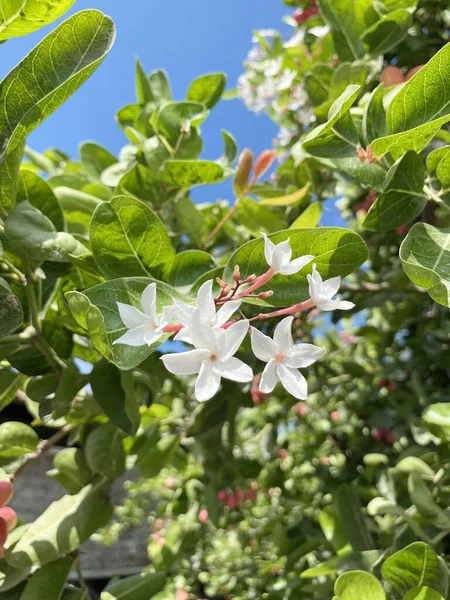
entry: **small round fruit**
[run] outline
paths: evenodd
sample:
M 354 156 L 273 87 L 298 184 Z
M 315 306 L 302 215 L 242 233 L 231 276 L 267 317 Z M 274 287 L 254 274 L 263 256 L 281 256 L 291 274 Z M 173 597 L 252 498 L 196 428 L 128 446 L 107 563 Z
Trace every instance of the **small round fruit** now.
M 0 508 L 0 518 L 6 520 L 8 533 L 12 531 L 16 527 L 17 523 L 17 515 L 15 511 L 10 507 L 7 506 Z
M 382 72 L 380 78 L 381 82 L 387 87 L 399 84 L 404 82 L 405 80 L 404 76 L 402 72 L 398 67 L 392 66 L 387 66 Z
M 407 81 L 413 77 L 424 65 L 422 64 L 413 68 L 406 73 L 405 77 L 405 81 Z
M 14 491 L 14 487 L 10 480 L 6 478 L 0 480 L 0 506 L 4 506 L 8 503 L 12 496 Z
M 6 541 L 8 534 L 8 526 L 6 520 L 0 517 L 0 546 L 2 549 Z

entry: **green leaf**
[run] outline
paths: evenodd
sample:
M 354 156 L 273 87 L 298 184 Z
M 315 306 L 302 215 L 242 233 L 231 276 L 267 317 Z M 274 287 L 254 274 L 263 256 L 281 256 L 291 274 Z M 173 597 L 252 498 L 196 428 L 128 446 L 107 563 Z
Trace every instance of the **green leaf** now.
M 307 197 L 310 189 L 310 185 L 308 182 L 306 185 L 295 192 L 284 196 L 280 196 L 267 198 L 263 198 L 259 203 L 263 206 L 271 206 L 278 207 L 293 206 L 298 204 L 302 204 L 303 200 Z
M 65 416 L 69 411 L 72 405 L 73 400 L 78 392 L 85 384 L 85 378 L 81 375 L 73 361 L 69 361 L 67 368 L 63 372 L 54 396 L 51 403 L 52 405 L 52 415 L 54 420 Z
M 111 581 L 102 592 L 100 596 L 101 600 L 149 600 L 155 596 L 164 587 L 166 580 L 166 574 L 162 572 L 154 572 L 152 573 L 142 573 L 116 581 Z
M 214 73 L 210 74 L 204 75 L 194 80 L 190 85 L 187 94 L 187 100 L 203 104 L 210 110 L 220 99 L 225 89 L 226 83 L 226 76 L 222 73 Z
M 15 398 L 16 392 L 21 389 L 24 382 L 24 378 L 22 374 L 15 371 L 4 368 L 0 368 L 0 410 L 2 410 L 8 406 Z
M 71 569 L 74 563 L 74 558 L 70 557 L 65 557 L 45 565 L 34 573 L 29 580 L 21 596 L 21 600 L 59 600 L 63 591 Z
M 3 3 L 0 18 L 0 41 L 4 41 L 14 37 L 27 35 L 53 22 L 67 12 L 74 3 L 75 0 L 50 0 L 44 3 L 40 0 L 14 0 Z
M 101 12 L 93 10 L 87 10 L 76 14 L 69 18 L 39 43 L 5 78 L 0 85 L 0 140 L 3 140 L 2 157 L 5 161 L 0 168 L 2 183 L 0 194 L 0 204 L 8 210 L 12 207 L 15 199 L 17 183 L 13 171 L 17 171 L 26 137 L 88 79 L 104 58 L 111 47 L 114 40 L 115 30 L 112 21 Z
M 167 198 L 166 190 L 159 180 L 157 179 L 152 171 L 143 165 L 137 164 L 127 173 L 121 178 L 116 191 L 116 195 L 121 195 L 132 196 L 140 200 L 150 203 L 151 205 L 158 206 L 165 202 Z
M 386 113 L 383 102 L 384 96 L 384 87 L 381 83 L 372 93 L 369 100 L 364 108 L 363 119 L 363 135 L 368 145 L 375 139 L 384 136 L 386 133 Z
M 165 162 L 160 170 L 162 180 L 172 185 L 187 189 L 200 185 L 214 184 L 224 180 L 231 174 L 224 170 L 222 166 L 216 162 L 204 160 L 181 160 L 173 159 Z
M 432 299 L 446 307 L 450 307 L 450 229 L 440 230 L 426 223 L 417 223 L 409 231 L 400 248 L 400 257 L 404 271 L 411 281 L 420 287 L 425 288 Z
M 306 207 L 306 209 L 295 220 L 290 226 L 291 229 L 309 228 L 318 226 L 321 218 L 322 212 L 322 205 L 318 202 L 314 202 Z
M 24 423 L 12 421 L 8 421 L 0 424 L 0 458 L 16 458 L 32 452 L 36 450 L 39 441 L 39 437 L 33 429 Z
M 356 151 L 350 140 L 344 138 L 336 133 L 336 127 L 341 123 L 345 123 L 347 130 L 349 126 L 349 121 L 343 121 L 360 92 L 360 85 L 350 85 L 333 104 L 330 109 L 327 122 L 313 129 L 306 137 L 300 147 L 310 155 L 328 158 L 334 158 L 354 155 Z M 347 135 L 354 136 L 354 125 L 352 131 L 350 125 L 350 131 Z
M 132 378 L 131 374 L 123 374 L 112 364 L 102 359 L 94 365 L 94 368 L 90 376 L 90 381 L 95 399 L 103 411 L 114 424 L 129 435 L 134 435 L 138 429 L 140 420 L 139 408 L 135 397 L 133 393 L 127 393 L 126 387 L 122 379 L 125 375 L 129 375 Z
M 382 567 L 382 575 L 389 585 L 393 597 L 400 600 L 413 588 L 420 586 L 427 586 L 438 592 L 446 599 L 449 587 L 449 576 L 444 562 L 441 558 L 437 556 L 433 549 L 424 542 L 415 542 L 387 558 Z
M 321 528 L 327 540 L 336 551 L 339 551 L 347 545 L 348 541 L 338 513 L 334 507 L 328 506 L 320 511 L 318 520 Z
M 311 272 L 313 261 L 324 279 L 336 276 L 345 277 L 363 264 L 368 257 L 368 251 L 364 242 L 358 234 L 347 229 L 330 227 L 296 230 L 289 229 L 269 236 L 272 242 L 276 244 L 289 239 L 293 253 L 293 258 L 306 255 L 314 255 L 314 260 L 298 273 L 294 275 L 286 276 L 276 275 L 267 286 L 262 287 L 261 291 L 271 289 L 276 293 L 266 301 L 257 301 L 260 303 L 275 306 L 288 306 L 308 298 L 308 287 L 306 274 Z M 264 240 L 260 238 L 242 245 L 230 258 L 225 269 L 223 279 L 231 282 L 235 264 L 239 264 L 243 279 L 254 273 L 259 274 L 265 273 L 268 267 L 264 257 Z
M 424 66 L 408 81 L 404 85 L 394 97 L 387 109 L 387 129 L 389 134 L 403 132 L 434 121 L 450 113 L 450 88 L 447 84 L 450 74 L 450 43 L 448 43 L 431 58 L 428 63 Z
M 125 454 L 122 441 L 123 435 L 119 429 L 112 423 L 105 423 L 96 428 L 89 435 L 87 439 L 85 449 L 87 461 L 93 472 L 100 473 L 110 479 L 114 479 L 123 473 L 125 469 Z
M 339 576 L 335 583 L 334 592 L 338 600 L 363 600 L 385 600 L 386 596 L 380 582 L 372 574 L 362 571 L 349 571 Z
M 237 208 L 237 215 L 239 223 L 248 229 L 254 235 L 258 236 L 261 231 L 268 233 L 273 233 L 282 229 L 286 226 L 285 220 L 272 210 L 251 198 L 245 197 L 239 201 Z
M 64 448 L 57 453 L 53 462 L 54 468 L 50 471 L 47 474 L 60 483 L 71 494 L 76 494 L 92 481 L 93 474 L 88 464 L 84 450 L 77 448 Z
M 365 49 L 361 39 L 363 32 L 372 25 L 377 16 L 373 8 L 371 0 L 358 0 L 358 3 L 351 0 L 319 0 L 319 5 L 321 14 L 330 27 L 333 36 L 335 48 L 342 60 L 351 60 L 361 58 L 365 55 Z
M 142 446 L 140 446 L 137 458 L 136 465 L 139 469 L 143 477 L 150 478 L 156 476 L 170 461 L 179 443 L 179 437 L 175 434 L 169 434 L 156 439 L 151 435 Z
M 136 96 L 138 103 L 142 106 L 154 101 L 154 97 L 153 92 L 150 85 L 149 80 L 140 61 L 136 58 L 135 62 L 136 70 Z
M 0 278 L 0 338 L 4 336 L 8 335 L 18 329 L 22 323 L 23 319 L 23 310 L 20 302 L 4 279 Z
M 431 405 L 426 408 L 422 416 L 422 418 L 427 424 L 432 426 L 434 432 L 437 428 L 445 439 L 450 439 L 450 404 L 446 403 L 437 403 Z
M 96 262 L 102 274 L 109 279 L 116 277 L 158 275 L 173 260 L 175 253 L 169 236 L 161 220 L 146 204 L 134 198 L 119 196 L 108 202 L 104 202 L 98 206 L 92 218 L 90 233 L 91 248 Z
M 120 318 L 117 307 L 117 301 L 135 306 L 142 310 L 141 299 L 144 289 L 155 280 L 142 278 L 125 278 L 106 282 L 83 292 L 67 292 L 65 296 L 72 314 L 79 325 L 88 332 L 95 348 L 111 362 L 121 369 L 131 369 L 137 366 L 147 358 L 165 339 L 164 335 L 155 345 L 135 347 L 119 344 L 113 346 L 113 342 L 127 331 Z M 186 298 L 169 285 L 156 281 L 158 290 L 157 297 L 157 310 L 160 314 L 164 306 L 173 304 L 173 298 L 187 302 Z
M 417 587 L 411 590 L 404 596 L 403 600 L 444 600 L 444 598 L 436 591 L 429 587 L 423 586 L 425 587 Z
M 109 151 L 100 145 L 94 142 L 85 142 L 80 145 L 80 158 L 85 171 L 93 181 L 100 182 L 101 175 L 105 169 L 106 169 L 117 162 L 116 157 L 109 152 Z
M 163 102 L 167 102 L 172 100 L 172 94 L 169 79 L 167 73 L 163 70 L 156 70 L 151 72 L 148 78 L 149 82 L 155 101 L 159 103 Z
M 112 506 L 107 502 L 105 493 L 106 487 L 104 482 L 88 485 L 76 495 L 67 495 L 50 505 L 45 511 L 26 531 L 15 546 L 7 553 L 6 558 L 11 565 L 18 568 L 24 568 L 35 564 L 44 565 L 74 551 L 83 543 L 98 529 L 106 524 L 113 514 Z
M 370 209 L 363 224 L 364 228 L 374 231 L 390 231 L 403 224 L 408 223 L 420 215 L 426 206 L 427 199 L 423 191 L 425 180 L 425 171 L 421 158 L 414 151 L 409 151 L 394 164 L 387 173 L 384 189 Z
M 200 124 L 207 116 L 209 112 L 204 105 L 196 102 L 168 102 L 160 111 L 156 119 L 155 125 L 159 133 L 162 134 L 174 149 L 177 145 L 182 131 L 188 131 L 191 127 L 195 127 Z
M 428 171 L 433 174 L 435 173 L 443 188 L 447 188 L 450 187 L 450 146 L 443 146 L 445 147 L 438 148 L 429 153 L 427 157 L 426 163 Z
M 197 207 L 192 200 L 185 196 L 177 199 L 174 207 L 176 216 L 180 230 L 192 240 L 197 246 L 201 246 L 203 241 L 209 233 L 208 225 L 202 212 Z
M 408 490 L 411 500 L 416 507 L 419 513 L 432 522 L 438 528 L 446 530 L 450 529 L 450 518 L 434 501 L 433 496 L 419 473 L 411 472 L 408 478 Z
M 165 274 L 164 278 L 171 286 L 185 288 L 190 288 L 196 281 L 200 277 L 206 272 L 215 268 L 215 264 L 211 255 L 206 252 L 198 250 L 187 250 L 176 255 L 173 261 L 169 266 Z
M 10 600 L 6 594 L 9 590 L 16 589 L 18 585 L 26 579 L 32 570 L 29 566 L 21 569 L 17 569 L 9 565 L 3 558 L 0 562 L 0 597 Z
M 379 165 L 376 164 L 362 163 L 358 158 L 337 158 L 332 160 L 320 161 L 354 178 L 360 183 L 369 187 L 377 191 L 381 191 L 384 187 L 386 175 L 386 170 Z
M 333 68 L 325 64 L 316 64 L 312 69 L 305 74 L 304 79 L 304 85 L 313 106 L 319 106 L 328 100 L 329 96 L 330 86 L 334 73 Z
M 226 168 L 231 166 L 235 161 L 237 157 L 238 150 L 236 141 L 234 137 L 230 133 L 225 130 L 221 130 L 222 135 L 224 143 L 224 153 L 221 158 L 217 161 L 222 167 Z
M 399 44 L 406 36 L 412 21 L 412 14 L 408 9 L 399 8 L 382 17 L 382 18 L 370 27 L 363 33 L 361 38 L 371 54 L 384 54 Z
M 336 495 L 336 501 L 343 528 L 348 539 L 354 550 L 359 551 L 371 550 L 375 548 L 372 537 L 366 525 L 358 493 L 355 487 L 349 484 L 343 484 L 339 486 Z
M 9 215 L 5 222 L 5 234 L 8 245 L 14 253 L 27 262 L 31 260 L 34 264 L 44 261 L 63 262 L 70 262 L 76 257 L 86 254 L 88 250 L 70 234 L 63 232 L 57 232 L 53 224 L 46 216 L 27 201 L 22 201 L 16 205 Z
M 65 231 L 65 221 L 62 209 L 54 192 L 48 183 L 36 174 L 30 171 L 22 170 L 20 175 L 19 186 L 17 196 L 17 201 L 20 202 L 26 200 L 45 215 L 53 224 L 57 231 Z

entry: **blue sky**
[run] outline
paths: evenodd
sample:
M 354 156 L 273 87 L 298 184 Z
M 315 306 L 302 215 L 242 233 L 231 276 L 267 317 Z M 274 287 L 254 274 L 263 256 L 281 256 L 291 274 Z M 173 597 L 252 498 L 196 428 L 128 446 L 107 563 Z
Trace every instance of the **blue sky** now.
M 88 8 L 96 8 L 110 15 L 117 25 L 117 39 L 113 49 L 94 75 L 75 95 L 30 136 L 28 144 L 40 151 L 51 146 L 60 148 L 74 156 L 81 141 L 93 139 L 116 153 L 127 140 L 115 124 L 114 114 L 122 106 L 134 101 L 134 57 L 138 56 L 148 72 L 157 68 L 164 68 L 170 76 L 175 99 L 183 99 L 190 80 L 205 72 L 222 71 L 228 75 L 228 87 L 233 88 L 242 69 L 242 63 L 250 47 L 252 30 L 258 28 L 278 28 L 286 32 L 290 30 L 281 20 L 288 10 L 281 0 L 229 0 L 222 2 L 207 0 L 119 0 L 78 0 L 68 14 Z M 204 157 L 214 159 L 222 153 L 221 128 L 227 129 L 236 137 L 240 149 L 247 146 L 256 153 L 269 146 L 278 129 L 266 116 L 256 116 L 248 111 L 239 100 L 220 102 L 202 128 L 205 140 Z M 2 77 L 41 39 L 56 25 L 52 25 L 32 35 L 15 39 L 0 47 L 0 73 Z M 216 196 L 230 197 L 230 183 L 210 188 L 198 188 L 194 195 L 199 201 L 214 200 Z

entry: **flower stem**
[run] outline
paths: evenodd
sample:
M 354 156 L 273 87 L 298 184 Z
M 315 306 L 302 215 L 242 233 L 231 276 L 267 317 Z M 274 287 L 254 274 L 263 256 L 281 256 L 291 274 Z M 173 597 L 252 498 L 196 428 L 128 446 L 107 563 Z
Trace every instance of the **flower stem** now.
M 206 248 L 214 239 L 221 230 L 226 223 L 232 218 L 237 211 L 240 198 L 236 198 L 234 204 L 214 228 L 208 235 L 203 243 L 203 247 Z
M 270 281 L 275 274 L 276 274 L 270 266 L 267 272 L 257 278 L 253 284 L 245 290 L 234 296 L 234 299 L 238 299 L 246 297 Z
M 313 300 L 309 299 L 305 301 L 286 308 L 275 311 L 268 313 L 261 313 L 252 319 L 250 320 L 264 320 L 268 318 L 294 314 L 298 313 L 313 307 L 314 305 Z

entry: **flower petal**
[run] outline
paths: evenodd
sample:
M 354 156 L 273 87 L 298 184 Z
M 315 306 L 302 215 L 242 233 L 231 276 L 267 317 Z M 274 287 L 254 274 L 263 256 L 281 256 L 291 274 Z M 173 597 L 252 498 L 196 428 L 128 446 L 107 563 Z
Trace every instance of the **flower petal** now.
M 142 325 L 132 329 L 130 329 L 123 335 L 113 342 L 113 345 L 122 344 L 135 347 L 142 346 L 147 344 L 145 337 L 148 332 L 154 333 L 150 330 L 148 325 Z
M 290 240 L 288 237 L 288 239 L 284 241 L 277 244 L 276 248 L 280 256 L 281 260 L 281 264 L 287 264 L 290 262 L 292 255 L 292 250 L 290 244 Z
M 185 326 L 189 325 L 190 320 L 195 309 L 195 306 L 184 303 L 178 300 L 175 300 L 173 305 L 176 316 L 180 323 Z
M 303 267 L 314 259 L 314 256 L 310 255 L 306 255 L 296 259 L 285 265 L 280 268 L 279 273 L 285 275 L 291 275 L 296 273 L 300 271 Z
M 349 310 L 353 308 L 354 308 L 355 304 L 351 302 L 347 301 L 338 301 L 338 304 L 337 309 L 342 310 Z
M 286 391 L 296 398 L 305 400 L 307 397 L 307 382 L 303 375 L 297 370 L 281 364 L 276 369 L 279 379 Z
M 264 251 L 265 259 L 269 266 L 273 265 L 272 264 L 275 247 L 275 246 L 271 240 L 270 240 L 266 234 L 261 232 L 262 237 L 263 235 L 265 247 L 264 245 Z
M 312 344 L 302 343 L 294 345 L 289 355 L 285 360 L 285 365 L 295 369 L 307 367 L 317 361 L 323 353 L 325 349 L 316 346 Z
M 224 330 L 218 339 L 220 344 L 219 355 L 222 363 L 231 358 L 237 351 L 242 343 L 242 342 L 247 334 L 249 327 L 249 320 L 241 320 Z
M 191 344 L 193 344 L 188 327 L 185 327 L 179 331 L 174 337 L 173 340 L 175 341 L 179 341 Z
M 150 283 L 145 289 L 142 295 L 141 300 L 142 306 L 145 313 L 152 318 L 153 321 L 156 321 L 156 296 L 157 290 L 156 283 Z
M 161 360 L 168 371 L 176 375 L 191 375 L 199 372 L 204 361 L 208 361 L 209 353 L 207 350 L 189 350 L 191 351 L 162 355 Z
M 252 381 L 253 377 L 253 373 L 252 368 L 237 358 L 233 357 L 224 362 L 218 362 L 214 363 L 214 371 L 221 376 L 232 381 L 241 382 L 243 383 Z
M 329 279 L 323 282 L 323 294 L 330 299 L 338 292 L 340 285 L 341 281 L 341 277 L 337 276 Z
M 318 308 L 323 311 L 331 311 L 336 310 L 340 308 L 341 301 L 337 300 L 317 299 L 315 300 L 314 300 L 317 307 Z
M 206 315 L 207 319 L 212 324 L 215 320 L 216 311 L 215 306 L 213 292 L 213 280 L 208 280 L 199 288 L 197 296 L 197 305 L 200 310 Z
M 202 312 L 200 308 L 196 308 L 194 311 L 190 320 L 189 332 L 193 345 L 198 349 L 207 349 L 213 352 L 219 352 L 219 346 L 213 329 L 207 321 L 207 318 L 204 312 Z
M 268 393 L 272 392 L 275 387 L 277 383 L 277 373 L 276 369 L 277 365 L 275 359 L 271 359 L 267 364 L 262 374 L 259 386 L 260 391 L 263 393 Z
M 252 350 L 256 357 L 265 362 L 269 362 L 277 354 L 278 350 L 277 344 L 268 336 L 267 336 L 252 326 L 251 331 L 251 342 Z
M 311 275 L 306 275 L 309 283 L 309 296 L 313 299 L 323 294 L 323 284 L 322 279 L 319 272 L 318 274 L 316 266 L 314 263 Z
M 278 345 L 278 351 L 288 354 L 290 353 L 293 347 L 292 330 L 293 316 L 286 317 L 275 327 L 273 340 Z
M 221 379 L 220 375 L 214 371 L 212 362 L 208 360 L 203 362 L 200 369 L 195 385 L 195 394 L 198 401 L 203 402 L 208 400 L 216 394 L 219 388 Z
M 158 330 L 148 330 L 144 337 L 145 341 L 148 346 L 150 346 L 156 342 L 161 338 L 163 334 L 161 330 L 157 329 Z
M 140 326 L 149 325 L 150 321 L 149 317 L 145 314 L 133 306 L 119 302 L 117 302 L 118 309 L 120 317 L 123 323 L 128 329 L 132 329 Z
M 242 300 L 234 300 L 225 303 L 218 311 L 216 315 L 216 326 L 221 326 L 225 324 L 229 319 L 239 308 L 242 303 Z

